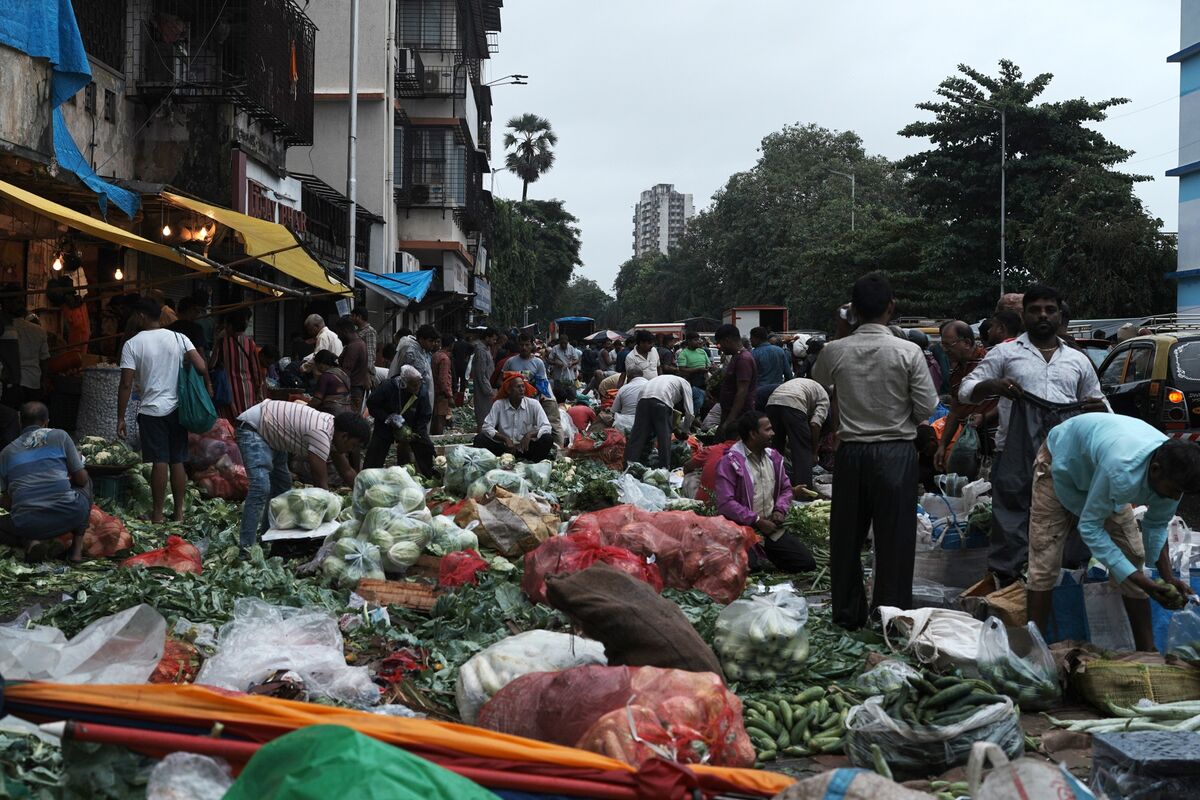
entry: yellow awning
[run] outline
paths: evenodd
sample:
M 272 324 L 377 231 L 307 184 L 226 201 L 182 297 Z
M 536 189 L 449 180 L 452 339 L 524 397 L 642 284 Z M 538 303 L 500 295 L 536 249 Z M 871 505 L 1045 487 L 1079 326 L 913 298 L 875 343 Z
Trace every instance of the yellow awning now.
M 69 227 L 94 237 L 152 255 L 174 263 L 189 267 L 200 272 L 211 273 L 215 269 L 202 260 L 179 250 L 146 239 L 138 235 L 44 198 L 6 182 L 0 180 L 0 195 L 29 210 L 55 220 Z
M 328 277 L 324 268 L 305 251 L 291 231 L 277 223 L 252 217 L 229 209 L 167 192 L 160 195 L 173 205 L 190 210 L 229 227 L 238 233 L 248 255 L 314 288 L 331 293 L 349 293 L 349 289 L 341 283 Z

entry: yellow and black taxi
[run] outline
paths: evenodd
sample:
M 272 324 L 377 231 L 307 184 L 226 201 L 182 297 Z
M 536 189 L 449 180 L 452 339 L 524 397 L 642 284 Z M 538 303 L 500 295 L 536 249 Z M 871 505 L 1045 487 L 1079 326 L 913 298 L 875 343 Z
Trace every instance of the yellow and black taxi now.
M 1098 368 L 1101 387 L 1114 412 L 1136 417 L 1145 421 L 1171 436 L 1192 441 L 1200 440 L 1200 333 L 1178 334 L 1162 333 L 1132 338 L 1115 346 Z

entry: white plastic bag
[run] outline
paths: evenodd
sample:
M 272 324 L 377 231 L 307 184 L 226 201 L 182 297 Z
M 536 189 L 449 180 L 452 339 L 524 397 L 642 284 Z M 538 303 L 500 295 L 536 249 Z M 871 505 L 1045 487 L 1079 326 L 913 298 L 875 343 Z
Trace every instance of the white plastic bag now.
M 911 683 L 913 679 L 920 677 L 920 673 L 915 669 L 902 661 L 886 660 L 858 676 L 855 680 L 855 687 L 870 695 L 879 694 L 885 694 L 898 690 L 905 684 Z
M 229 764 L 223 760 L 188 752 L 179 751 L 168 754 L 151 770 L 146 791 L 146 800 L 220 800 L 234 783 Z
M 331 698 L 355 706 L 375 705 L 379 699 L 379 689 L 372 681 L 367 667 L 349 667 L 345 661 L 342 636 L 335 618 L 321 611 L 271 605 L 258 598 L 239 598 L 235 603 L 233 619 L 220 628 L 217 654 L 204 661 L 195 683 L 242 692 L 280 670 L 292 670 L 302 677 L 309 695 Z
M 158 612 L 148 605 L 141 604 L 95 621 L 68 640 L 58 628 L 36 625 L 30 627 L 0 626 L 0 674 L 11 680 L 43 680 L 74 684 L 137 684 L 146 682 L 163 656 L 167 623 Z
M 523 675 L 535 672 L 552 672 L 578 666 L 607 664 L 603 645 L 597 642 L 568 634 L 541 630 L 533 630 L 506 638 L 475 655 L 460 668 L 456 688 L 456 700 L 461 719 L 467 724 L 474 724 L 479 710 L 489 699 L 510 682 Z
M 431 527 L 432 515 L 424 505 L 413 511 L 406 511 L 403 507 L 385 508 L 374 508 L 369 511 L 363 521 L 359 535 L 380 549 L 384 569 L 391 571 L 403 571 L 416 562 L 431 538 L 433 532 Z
M 1023 710 L 1042 710 L 1056 707 L 1061 699 L 1057 668 L 1054 660 L 1035 623 L 1029 621 L 1023 633 L 1020 629 L 1014 629 L 1015 641 L 1010 641 L 1009 631 L 1001 620 L 990 616 L 982 625 L 977 654 L 977 664 L 981 677 L 990 683 L 1000 692 L 1014 699 Z
M 716 619 L 714 646 L 727 679 L 734 681 L 773 681 L 793 675 L 802 670 L 809 648 L 805 625 L 808 618 L 807 601 L 795 592 L 790 583 L 775 585 L 768 592 L 745 599 L 736 600 L 722 610 Z
M 1054 798 L 1058 800 L 1094 800 L 1094 794 L 1076 779 L 1061 765 L 1056 766 L 1029 758 L 1017 758 L 1012 762 L 1002 748 L 989 741 L 978 741 L 972 746 L 966 771 L 970 794 L 972 800 L 1009 800 L 1016 797 L 1029 798 Z M 989 760 L 993 769 L 985 779 L 981 775 Z
M 668 501 L 667 495 L 659 488 L 639 481 L 626 472 L 614 481 L 617 488 L 619 501 L 623 504 L 634 505 L 644 510 L 655 512 L 664 510 Z
M 948 609 L 924 608 L 905 611 L 895 607 L 883 606 L 879 608 L 885 640 L 892 649 L 910 651 L 923 663 L 944 666 L 949 665 L 975 667 L 979 637 L 983 623 L 963 612 Z M 891 640 L 898 633 L 907 640 L 900 648 Z
M 444 475 L 445 488 L 450 492 L 460 496 L 465 494 L 470 484 L 491 470 L 499 467 L 500 463 L 499 458 L 486 449 L 463 446 L 448 447 L 445 453 L 447 464 Z
M 333 542 L 326 557 L 321 561 L 321 569 L 324 575 L 343 588 L 355 588 L 363 578 L 378 580 L 385 578 L 382 562 L 383 557 L 377 544 L 353 538 L 347 538 Z
M 854 766 L 869 768 L 873 765 L 871 745 L 879 745 L 893 770 L 901 774 L 936 774 L 967 762 L 973 744 L 978 741 L 994 742 L 1014 758 L 1024 751 L 1024 740 L 1017 711 L 1011 700 L 980 707 L 974 714 L 958 723 L 942 726 L 932 725 L 916 726 L 891 718 L 884 709 L 885 698 L 881 696 L 869 697 L 862 705 L 851 707 L 846 719 L 846 752 Z
M 352 506 L 356 517 L 363 518 L 371 509 L 401 507 L 408 512 L 424 505 L 425 490 L 415 478 L 403 467 L 365 469 L 359 472 L 355 480 L 352 498 Z

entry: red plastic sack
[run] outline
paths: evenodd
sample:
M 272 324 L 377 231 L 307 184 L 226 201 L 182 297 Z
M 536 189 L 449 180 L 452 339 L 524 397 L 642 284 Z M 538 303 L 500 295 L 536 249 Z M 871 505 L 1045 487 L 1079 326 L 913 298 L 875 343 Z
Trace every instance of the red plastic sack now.
M 244 500 L 248 493 L 248 479 L 244 466 L 233 463 L 226 454 L 216 464 L 193 474 L 192 478 L 204 496 L 211 498 L 218 498 L 226 500 Z
M 154 550 L 121 561 L 121 567 L 167 567 L 179 573 L 193 572 L 199 575 L 202 571 L 202 561 L 200 552 L 194 545 L 175 535 L 170 535 L 165 547 Z
M 216 464 L 225 456 L 235 465 L 242 466 L 243 462 L 237 445 L 235 432 L 231 423 L 223 418 L 219 418 L 211 430 L 203 434 L 188 433 L 189 449 L 189 465 L 194 469 L 203 470 Z
M 438 584 L 444 587 L 458 587 L 468 583 L 475 584 L 478 580 L 478 573 L 488 569 L 488 564 L 475 550 L 467 550 L 451 552 L 441 558 L 438 577 Z
M 525 565 L 522 588 L 532 603 L 546 603 L 546 575 L 578 573 L 598 562 L 604 562 L 652 586 L 657 593 L 662 591 L 663 581 L 658 569 L 641 557 L 620 546 L 602 545 L 599 534 L 589 531 L 563 536 L 557 536 L 547 540 L 525 556 Z
M 88 526 L 84 534 L 83 554 L 90 558 L 109 558 L 130 548 L 133 544 L 132 537 L 121 520 L 108 514 L 94 504 L 90 512 Z M 57 538 L 66 549 L 72 545 L 72 534 L 66 534 Z
M 572 458 L 595 458 L 600 460 L 607 466 L 613 469 L 622 470 L 624 465 L 625 436 L 613 427 L 605 430 L 605 440 L 599 443 L 581 433 L 577 433 L 568 450 L 567 455 Z
M 665 586 L 680 589 L 698 589 L 722 603 L 729 603 L 738 598 L 744 590 L 748 568 L 748 551 L 755 541 L 753 531 L 721 517 L 707 517 L 684 511 L 650 512 L 629 504 L 580 515 L 568 529 L 568 534 L 595 533 L 603 545 L 622 547 L 644 559 L 653 556 Z
M 165 641 L 163 657 L 147 681 L 155 684 L 171 683 L 183 684 L 194 682 L 201 663 L 199 652 L 193 644 L 168 636 Z
M 648 667 L 612 667 L 592 665 L 559 671 L 526 674 L 509 683 L 481 708 L 476 724 L 482 728 L 596 752 L 636 766 L 657 755 L 684 763 L 707 763 L 720 766 L 751 767 L 756 756 L 742 724 L 742 703 L 714 674 Z

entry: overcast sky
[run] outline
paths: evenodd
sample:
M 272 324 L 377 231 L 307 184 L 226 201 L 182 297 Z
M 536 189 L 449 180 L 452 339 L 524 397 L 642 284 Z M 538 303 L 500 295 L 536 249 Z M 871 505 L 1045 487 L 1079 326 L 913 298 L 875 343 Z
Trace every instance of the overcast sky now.
M 1178 68 L 1164 59 L 1179 48 L 1179 0 L 991 0 L 837 0 L 740 0 L 505 0 L 499 52 L 489 64 L 490 79 L 511 73 L 529 74 L 529 85 L 494 89 L 494 163 L 501 165 L 503 124 L 514 115 L 529 111 L 549 118 L 559 138 L 556 167 L 529 189 L 531 198 L 559 198 L 581 222 L 583 273 L 609 290 L 620 264 L 632 255 L 632 209 L 641 191 L 663 181 L 692 194 L 698 212 L 732 173 L 752 167 L 761 137 L 794 122 L 858 132 L 868 152 L 897 158 L 924 148 L 927 143 L 897 136 L 900 127 L 926 114 L 915 109 L 961 61 L 994 75 L 999 58 L 1012 58 L 1028 77 L 1047 70 L 1056 76 L 1043 99 L 1127 97 L 1131 103 L 1116 109 L 1100 129 L 1117 144 L 1137 152 L 1123 168 L 1155 178 L 1137 189 L 1151 212 L 1175 231 L 1177 180 L 1162 175 L 1176 164 Z M 493 186 L 497 196 L 520 198 L 520 180 L 499 170 Z

